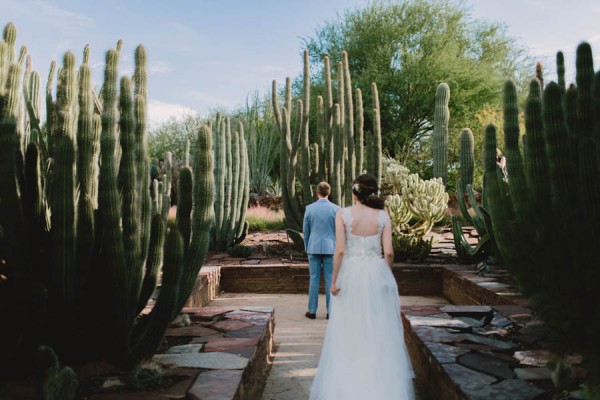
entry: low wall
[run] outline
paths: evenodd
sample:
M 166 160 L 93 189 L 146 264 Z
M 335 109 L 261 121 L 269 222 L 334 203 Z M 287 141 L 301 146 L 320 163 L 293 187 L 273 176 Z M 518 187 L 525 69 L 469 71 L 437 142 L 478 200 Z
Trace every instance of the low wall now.
M 223 291 L 233 293 L 277 293 L 300 294 L 308 293 L 309 281 L 309 273 L 307 264 L 297 265 L 247 266 L 222 266 L 220 270 L 220 287 Z M 404 295 L 415 295 L 432 296 L 441 294 L 443 285 L 443 268 L 404 266 L 393 266 L 392 271 L 398 283 L 400 292 Z M 324 283 L 322 278 L 320 291 L 324 293 Z
M 443 268 L 443 285 L 441 294 L 453 304 L 472 305 L 487 305 L 491 304 L 498 305 L 511 305 L 515 304 L 511 300 L 501 296 L 493 291 L 479 285 L 475 283 L 459 272 L 453 271 Z M 470 276 L 474 275 L 471 272 Z
M 201 307 L 206 305 L 219 296 L 221 292 L 220 279 L 221 281 L 220 273 L 221 267 L 205 266 L 201 268 L 194 288 L 191 295 L 186 304 L 185 307 Z

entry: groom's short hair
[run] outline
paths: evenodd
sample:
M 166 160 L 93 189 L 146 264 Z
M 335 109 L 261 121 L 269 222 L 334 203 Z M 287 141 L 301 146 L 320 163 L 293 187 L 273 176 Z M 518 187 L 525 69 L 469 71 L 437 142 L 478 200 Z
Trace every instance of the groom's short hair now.
M 331 189 L 330 185 L 327 182 L 323 181 L 319 183 L 317 187 L 317 192 L 320 196 L 325 197 L 329 196 Z

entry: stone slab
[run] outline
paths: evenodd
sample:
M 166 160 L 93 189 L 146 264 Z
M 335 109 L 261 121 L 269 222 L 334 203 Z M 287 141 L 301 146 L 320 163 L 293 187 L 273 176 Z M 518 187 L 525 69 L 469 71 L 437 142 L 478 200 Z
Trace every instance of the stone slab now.
M 455 342 L 459 342 L 465 339 L 462 334 L 451 333 L 444 329 L 430 327 L 428 326 L 417 326 L 413 328 L 422 341 L 427 342 L 450 343 Z
M 201 352 L 204 346 L 204 344 L 203 344 L 197 343 L 199 344 L 188 344 L 184 345 L 174 346 L 170 348 L 165 352 L 168 354 L 178 354 L 193 353 L 197 353 Z
M 203 319 L 211 319 L 215 317 L 229 312 L 235 310 L 227 307 L 203 307 L 193 313 L 193 317 Z
M 237 330 L 253 326 L 253 324 L 239 320 L 233 319 L 231 320 L 223 320 L 218 322 L 211 325 L 211 327 L 220 331 L 224 331 L 224 332 Z
M 458 317 L 455 319 L 457 319 L 469 325 L 473 328 L 478 328 L 483 326 L 483 320 L 476 319 L 467 317 Z
M 216 338 L 208 341 L 205 346 L 205 352 L 224 351 L 239 348 L 245 346 L 253 346 L 258 344 L 259 338 L 255 337 L 253 338 Z
M 247 328 L 237 330 L 229 331 L 223 334 L 224 337 L 237 338 L 252 338 L 256 337 L 261 338 L 265 333 L 265 326 L 254 325 Z
M 518 379 L 509 379 L 494 385 L 488 385 L 477 387 L 464 387 L 465 394 L 467 394 L 469 399 L 476 400 L 533 400 L 545 391 L 525 381 Z
M 512 369 L 510 369 L 509 364 L 500 359 L 497 358 L 490 355 L 485 355 L 473 352 L 467 353 L 457 357 L 457 362 L 462 365 L 469 368 L 500 379 L 512 379 L 515 375 Z
M 406 317 L 410 322 L 413 327 L 418 326 L 425 326 L 445 328 L 452 328 L 462 330 L 467 330 L 471 328 L 469 325 L 459 320 L 455 319 L 429 317 L 417 316 L 412 316 L 408 315 Z
M 163 388 L 159 390 L 161 394 L 165 395 L 168 398 L 173 400 L 186 399 L 187 397 L 187 392 L 196 378 L 199 372 L 197 369 L 185 368 L 168 368 L 163 371 L 163 378 L 169 378 L 169 381 L 175 382 L 167 388 Z
M 457 317 L 469 317 L 474 319 L 478 319 L 491 318 L 492 309 L 488 306 L 472 305 L 447 305 L 440 308 L 440 310 L 452 316 Z
M 534 367 L 532 368 L 516 368 L 514 371 L 519 379 L 526 380 L 552 380 L 552 372 L 547 368 L 540 368 Z
M 556 360 L 557 357 L 554 354 L 547 350 L 530 350 L 528 351 L 516 351 L 513 355 L 521 364 L 530 366 L 539 367 L 545 367 L 548 362 L 551 361 Z
M 491 324 L 497 327 L 502 328 L 512 325 L 513 322 L 500 313 L 496 313 L 493 318 L 491 322 Z
M 208 336 L 218 334 L 219 332 L 215 330 L 201 326 L 192 326 L 188 327 L 176 328 L 167 329 L 165 336 L 168 337 L 183 337 L 204 336 Z
M 258 314 L 258 313 L 251 311 L 237 310 L 226 313 L 224 316 L 228 319 L 240 319 L 244 317 L 246 317 L 250 315 L 254 315 Z
M 496 305 L 492 307 L 496 310 L 509 317 L 511 317 L 514 315 L 531 315 L 531 310 L 527 308 L 515 305 Z
M 268 324 L 271 319 L 271 314 L 258 313 L 252 315 L 241 318 L 241 321 L 247 322 L 256 325 L 262 325 L 264 326 L 268 325 Z
M 486 345 L 495 348 L 503 350 L 509 350 L 514 347 L 511 343 L 502 341 L 481 336 L 473 334 L 464 334 L 465 340 L 480 344 Z
M 232 369 L 242 369 L 246 367 L 249 360 L 239 356 L 221 352 L 204 353 L 190 354 L 161 354 L 153 356 L 153 361 L 162 364 L 170 365 L 171 364 L 177 367 L 190 368 L 217 369 L 231 370 Z
M 243 371 L 235 371 L 227 370 L 225 371 L 205 371 L 200 373 L 188 392 L 188 396 L 190 400 L 230 400 L 234 398 L 242 379 Z
M 442 367 L 449 376 L 460 388 L 464 390 L 467 388 L 475 388 L 490 385 L 498 380 L 491 376 L 478 372 L 455 363 L 449 364 L 442 364 Z
M 223 338 L 223 334 L 219 334 L 215 335 L 205 336 L 200 337 L 196 337 L 191 340 L 190 344 L 194 344 L 205 343 L 209 341 L 214 339 Z
M 251 360 L 254 355 L 256 352 L 257 346 L 243 346 L 241 347 L 224 350 L 223 352 L 239 356 Z
M 251 307 L 244 307 L 243 310 L 248 311 L 260 312 L 265 313 L 272 313 L 274 312 L 274 308 L 272 307 L 265 307 L 253 306 Z
M 458 356 L 469 352 L 470 350 L 440 343 L 427 342 L 425 345 L 431 352 L 440 364 L 455 363 Z

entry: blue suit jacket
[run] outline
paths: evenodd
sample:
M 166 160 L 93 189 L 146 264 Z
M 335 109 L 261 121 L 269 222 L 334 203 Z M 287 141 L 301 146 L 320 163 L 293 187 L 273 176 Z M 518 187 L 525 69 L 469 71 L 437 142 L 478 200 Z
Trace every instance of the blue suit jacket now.
M 340 207 L 326 199 L 320 199 L 306 207 L 304 216 L 303 227 L 305 249 L 307 254 L 334 254 L 335 244 L 335 216 Z

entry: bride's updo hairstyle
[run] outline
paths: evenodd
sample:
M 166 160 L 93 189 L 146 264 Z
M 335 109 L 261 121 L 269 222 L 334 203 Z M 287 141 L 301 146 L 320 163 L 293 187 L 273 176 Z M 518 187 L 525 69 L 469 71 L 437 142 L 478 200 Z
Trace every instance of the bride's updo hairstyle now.
M 352 184 L 352 190 L 353 192 L 361 203 L 371 208 L 378 209 L 384 209 L 385 201 L 378 195 L 379 189 L 376 178 L 369 174 L 364 174 L 356 177 Z

